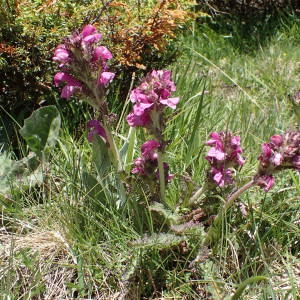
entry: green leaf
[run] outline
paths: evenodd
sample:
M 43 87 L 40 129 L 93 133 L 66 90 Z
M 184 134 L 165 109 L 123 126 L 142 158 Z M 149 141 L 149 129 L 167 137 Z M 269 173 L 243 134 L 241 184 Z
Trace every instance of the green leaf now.
M 132 127 L 130 127 L 127 139 L 122 148 L 120 151 L 120 154 L 122 159 L 125 163 L 125 171 L 128 175 L 129 174 L 132 167 L 133 158 L 134 154 L 134 148 L 136 140 L 136 128 Z
M 179 216 L 179 215 L 173 212 L 167 208 L 161 203 L 157 202 L 154 202 L 153 204 L 149 206 L 149 210 L 152 212 L 156 212 L 166 220 L 168 224 L 173 224 L 178 222 L 180 217 Z
M 42 170 L 38 167 L 40 166 L 40 162 L 35 154 L 31 153 L 26 157 L 18 161 L 10 159 L 6 153 L 2 153 L 0 156 L 0 194 L 4 195 L 10 193 L 12 189 L 25 189 L 35 185 L 43 183 L 43 177 Z
M 107 198 L 102 185 L 93 175 L 85 171 L 84 170 L 82 178 L 85 189 L 86 189 L 87 195 L 88 196 L 92 197 L 94 199 L 98 199 L 101 201 L 105 200 Z
M 42 156 L 42 152 L 46 152 L 55 145 L 58 138 L 61 124 L 61 118 L 59 112 L 55 106 L 47 106 L 39 109 L 33 112 L 31 116 L 24 121 L 24 125 L 19 131 L 21 135 L 27 143 L 30 149 L 34 152 L 40 157 Z
M 94 135 L 93 140 L 92 146 L 93 160 L 96 166 L 97 171 L 100 177 L 103 178 L 107 175 L 111 168 L 111 163 L 109 155 L 109 150 L 107 145 L 103 140 L 102 138 L 97 135 Z

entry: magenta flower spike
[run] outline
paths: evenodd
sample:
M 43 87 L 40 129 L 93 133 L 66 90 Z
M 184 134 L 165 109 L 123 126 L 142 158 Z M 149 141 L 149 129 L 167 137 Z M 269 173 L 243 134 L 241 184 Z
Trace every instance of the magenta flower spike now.
M 152 125 L 153 121 L 151 115 L 155 114 L 157 115 L 161 115 L 165 107 L 170 107 L 171 109 L 175 109 L 179 101 L 179 97 L 171 98 L 171 93 L 177 90 L 174 83 L 171 79 L 171 71 L 163 70 L 154 70 L 147 74 L 141 81 L 140 85 L 131 92 L 130 97 L 131 102 L 134 103 L 133 109 L 127 117 L 128 124 L 133 127 L 140 126 L 144 127 L 148 127 Z
M 210 138 L 205 144 L 211 147 L 207 154 L 205 158 L 210 164 L 211 168 L 208 174 L 211 181 L 217 185 L 221 187 L 234 183 L 233 177 L 233 173 L 232 168 L 236 168 L 243 165 L 245 161 L 242 156 L 243 151 L 240 145 L 240 136 L 234 136 L 229 132 L 213 132 L 210 134 Z
M 159 150 L 160 144 L 155 140 L 147 140 L 141 147 L 141 156 L 134 160 L 134 166 L 130 173 L 137 174 L 145 178 L 153 179 L 157 180 L 159 179 L 158 160 L 158 156 L 157 151 Z M 163 165 L 164 170 L 165 182 L 169 181 L 173 178 L 173 174 L 169 174 L 169 165 L 164 162 Z
M 75 92 L 81 92 L 86 94 L 89 98 L 88 103 L 98 109 L 101 104 L 106 93 L 105 89 L 113 79 L 115 75 L 113 72 L 109 72 L 107 63 L 112 57 L 111 52 L 104 46 L 97 45 L 102 36 L 93 25 L 88 25 L 84 26 L 81 32 L 75 32 L 70 36 L 64 39 L 64 43 L 57 46 L 54 52 L 53 61 L 57 62 L 61 71 L 55 75 L 54 80 L 55 86 L 59 86 L 62 83 L 67 84 L 62 88 L 61 97 L 69 99 Z
M 275 135 L 271 137 L 269 142 L 262 145 L 261 153 L 258 158 L 259 162 L 259 166 L 258 171 L 254 178 L 256 184 L 261 187 L 267 192 L 272 188 L 275 183 L 274 174 L 279 171 L 285 169 L 292 169 L 300 171 L 300 130 L 295 132 L 288 132 L 284 134 L 280 135 Z

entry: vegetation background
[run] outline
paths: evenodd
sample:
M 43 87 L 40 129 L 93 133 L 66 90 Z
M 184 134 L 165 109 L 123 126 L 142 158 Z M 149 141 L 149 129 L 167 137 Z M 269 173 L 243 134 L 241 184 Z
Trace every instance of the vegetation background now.
M 255 172 L 261 144 L 272 135 L 299 128 L 300 52 L 300 22 L 298 1 L 154 1 L 131 0 L 125 1 L 2 1 L 0 8 L 0 108 L 1 112 L 0 133 L 0 223 L 0 296 L 6 299 L 298 299 L 300 287 L 299 227 L 300 219 L 300 175 L 290 170 L 278 174 L 275 187 L 267 194 L 256 187 L 243 194 L 217 229 L 218 242 L 208 248 L 203 247 L 203 238 L 212 216 L 217 213 L 229 190 L 214 190 L 198 204 L 205 217 L 189 215 L 200 224 L 183 235 L 170 230 L 166 223 L 160 228 L 154 227 L 160 215 L 143 211 L 138 207 L 132 211 L 118 211 L 112 200 L 116 198 L 116 189 L 104 195 L 103 190 L 90 174 L 95 174 L 91 147 L 86 138 L 86 121 L 93 117 L 94 112 L 77 98 L 67 101 L 59 98 L 59 91 L 52 84 L 55 66 L 52 62 L 53 51 L 63 38 L 84 24 L 93 23 L 101 32 L 115 59 L 111 67 L 117 74 L 108 96 L 111 111 L 119 115 L 115 135 L 119 137 L 119 147 L 127 139 L 129 128 L 122 118 L 131 108 L 127 97 L 131 87 L 137 85 L 140 78 L 150 69 L 171 69 L 177 88 L 176 94 L 182 98 L 175 113 L 170 112 L 165 134 L 170 142 L 168 150 L 170 168 L 175 177 L 168 187 L 167 199 L 170 216 L 204 183 L 208 166 L 204 159 L 207 150 L 203 144 L 211 131 L 230 130 L 241 136 L 247 162 L 238 175 L 238 185 L 246 182 Z M 20 169 L 30 154 L 29 148 L 19 133 L 24 121 L 35 109 L 54 103 L 63 119 L 59 139 L 42 168 L 28 176 Z M 146 195 L 130 199 L 134 203 L 147 203 L 147 192 L 140 183 L 134 187 Z M 133 157 L 137 157 L 143 134 L 139 131 Z

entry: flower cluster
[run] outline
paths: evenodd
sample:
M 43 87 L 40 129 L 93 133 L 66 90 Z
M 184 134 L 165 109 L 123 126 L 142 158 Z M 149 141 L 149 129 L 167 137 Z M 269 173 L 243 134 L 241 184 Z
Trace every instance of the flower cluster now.
M 97 46 L 97 44 L 102 37 L 93 25 L 85 25 L 81 32 L 76 32 L 65 39 L 63 44 L 58 45 L 54 53 L 53 60 L 58 63 L 61 70 L 54 77 L 54 82 L 55 86 L 64 85 L 60 97 L 69 99 L 75 92 L 82 92 L 92 98 L 97 98 L 90 103 L 97 108 L 105 94 L 105 89 L 112 80 L 115 74 L 108 71 L 107 61 L 113 57 L 111 53 L 105 46 Z
M 214 132 L 210 134 L 210 139 L 205 144 L 212 147 L 205 158 L 210 164 L 211 168 L 209 172 L 209 178 L 220 187 L 233 183 L 233 173 L 232 168 L 235 168 L 244 164 L 244 160 L 241 155 L 243 151 L 240 145 L 240 136 L 234 136 L 229 132 Z
M 160 117 L 162 111 L 165 106 L 175 109 L 177 104 L 179 101 L 179 97 L 170 98 L 172 92 L 177 91 L 174 83 L 171 79 L 171 71 L 163 70 L 153 70 L 152 72 L 148 73 L 139 86 L 131 92 L 130 99 L 134 104 L 133 109 L 126 118 L 129 125 L 134 127 L 137 126 L 148 127 L 152 125 L 159 127 Z
M 262 152 L 258 158 L 260 162 L 258 172 L 254 178 L 257 185 L 261 187 L 266 191 L 268 191 L 274 186 L 275 180 L 273 174 L 281 170 L 289 168 L 294 169 L 300 172 L 300 130 L 295 132 L 288 132 L 284 134 L 280 135 L 275 135 L 270 138 L 270 142 L 262 144 Z
M 158 163 L 158 157 L 157 150 L 159 149 L 160 145 L 156 140 L 147 140 L 141 147 L 141 157 L 135 159 L 134 163 L 134 167 L 131 172 L 133 174 L 137 174 L 143 177 L 152 178 L 156 178 L 155 179 L 159 178 Z M 169 174 L 169 167 L 167 163 L 163 163 L 165 179 L 166 183 L 167 182 L 173 178 L 173 175 Z

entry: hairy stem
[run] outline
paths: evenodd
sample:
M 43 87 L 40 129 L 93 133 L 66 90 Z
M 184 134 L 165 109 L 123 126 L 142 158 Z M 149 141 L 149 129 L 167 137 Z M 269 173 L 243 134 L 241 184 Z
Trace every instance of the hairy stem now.
M 159 178 L 160 188 L 161 201 L 164 202 L 165 200 L 165 177 L 163 163 L 163 158 L 162 152 L 158 151 L 157 153 L 158 155 L 157 159 L 158 161 Z

